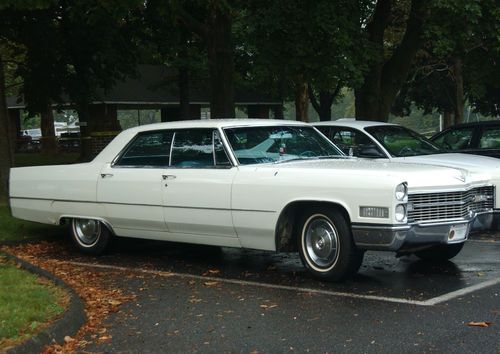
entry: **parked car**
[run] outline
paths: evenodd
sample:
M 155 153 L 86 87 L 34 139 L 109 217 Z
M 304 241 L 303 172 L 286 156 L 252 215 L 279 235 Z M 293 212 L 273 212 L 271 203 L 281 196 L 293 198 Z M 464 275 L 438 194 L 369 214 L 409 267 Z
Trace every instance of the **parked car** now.
M 437 165 L 441 165 L 489 174 L 491 184 L 495 186 L 500 185 L 500 160 L 489 157 L 458 153 L 450 153 L 440 148 L 424 136 L 403 126 L 389 123 L 370 121 L 360 121 L 352 119 L 338 119 L 340 120 L 313 123 L 313 125 L 329 138 L 333 142 L 342 149 L 343 153 L 361 158 L 395 161 L 405 163 L 413 163 Z M 500 225 L 500 212 L 480 215 L 474 224 L 474 230 L 496 230 Z
M 446 150 L 474 154 L 482 155 L 500 158 L 500 119 L 493 121 L 487 121 L 466 123 L 453 126 L 433 136 L 431 139 L 435 144 Z
M 422 258 L 447 259 L 457 255 L 468 237 L 470 226 L 479 213 L 491 213 L 495 205 L 495 190 L 486 174 L 448 167 L 365 160 L 346 157 L 340 150 L 313 127 L 305 123 L 267 120 L 197 120 L 146 125 L 122 131 L 91 163 L 68 165 L 13 168 L 10 173 L 10 201 L 13 217 L 51 224 L 70 223 L 72 239 L 81 251 L 93 254 L 102 253 L 114 237 L 119 236 L 276 251 L 298 251 L 305 267 L 315 276 L 322 279 L 341 280 L 356 272 L 361 264 L 365 250 L 374 249 L 416 254 Z

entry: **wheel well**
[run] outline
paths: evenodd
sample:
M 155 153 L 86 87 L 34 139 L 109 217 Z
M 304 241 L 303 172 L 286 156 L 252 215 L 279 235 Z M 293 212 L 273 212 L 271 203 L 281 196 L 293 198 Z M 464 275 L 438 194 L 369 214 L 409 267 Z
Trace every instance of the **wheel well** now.
M 69 225 L 71 224 L 71 220 L 75 218 L 92 219 L 102 222 L 100 223 L 105 226 L 111 233 L 111 234 L 115 235 L 114 230 L 111 224 L 106 220 L 101 218 L 95 217 L 91 217 L 65 216 L 61 216 L 59 219 L 59 225 Z
M 341 204 L 330 202 L 308 201 L 296 201 L 287 205 L 280 214 L 275 230 L 275 238 L 276 250 L 279 252 L 293 252 L 298 250 L 296 241 L 297 235 L 295 231 L 297 220 L 302 213 L 309 208 L 321 206 L 322 207 L 334 208 L 342 213 L 350 225 L 350 218 L 346 209 Z

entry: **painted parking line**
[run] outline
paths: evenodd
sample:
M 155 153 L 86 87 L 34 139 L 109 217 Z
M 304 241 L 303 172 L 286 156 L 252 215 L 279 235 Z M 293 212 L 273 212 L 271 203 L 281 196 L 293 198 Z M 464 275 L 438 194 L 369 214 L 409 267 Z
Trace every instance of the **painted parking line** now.
M 460 297 L 479 290 L 498 284 L 500 284 L 500 277 L 464 288 L 445 294 L 432 298 L 428 300 L 424 301 L 422 305 L 430 306 L 438 304 Z
M 402 298 L 378 296 L 374 295 L 365 295 L 309 288 L 273 284 L 234 279 L 228 279 L 216 277 L 195 275 L 183 273 L 150 270 L 124 267 L 120 266 L 108 265 L 80 262 L 68 261 L 70 262 L 61 261 L 60 263 L 70 264 L 77 266 L 111 270 L 117 270 L 127 272 L 133 272 L 168 277 L 176 277 L 188 279 L 207 281 L 215 281 L 221 283 L 249 286 L 306 293 L 341 297 L 357 299 L 371 300 L 395 303 L 423 306 L 431 306 L 448 301 L 453 299 L 487 287 L 495 285 L 500 283 L 500 277 L 465 288 L 422 301 Z

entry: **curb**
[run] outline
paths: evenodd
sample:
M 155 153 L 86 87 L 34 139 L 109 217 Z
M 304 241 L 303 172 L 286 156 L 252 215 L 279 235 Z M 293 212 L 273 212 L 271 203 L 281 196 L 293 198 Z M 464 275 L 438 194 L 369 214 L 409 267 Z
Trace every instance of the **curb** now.
M 7 349 L 6 353 L 11 354 L 40 353 L 46 345 L 50 345 L 54 342 L 63 343 L 65 336 L 73 336 L 86 321 L 86 317 L 84 309 L 84 304 L 76 292 L 67 284 L 62 280 L 56 277 L 50 273 L 6 252 L 0 252 L 0 254 L 6 258 L 19 264 L 21 268 L 30 272 L 48 279 L 57 285 L 67 290 L 70 297 L 69 305 L 67 309 L 60 318 L 53 323 L 47 328 L 16 346 Z

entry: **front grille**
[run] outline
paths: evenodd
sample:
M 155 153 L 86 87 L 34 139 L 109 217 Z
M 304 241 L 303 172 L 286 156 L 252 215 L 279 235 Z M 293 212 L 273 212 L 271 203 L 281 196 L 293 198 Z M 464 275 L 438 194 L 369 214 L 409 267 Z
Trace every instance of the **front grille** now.
M 494 207 L 495 193 L 495 187 L 491 186 L 474 188 L 463 192 L 432 193 L 418 194 L 410 194 L 408 197 L 408 222 L 431 221 L 437 221 L 459 219 L 465 218 L 469 215 L 470 211 L 477 212 L 489 210 Z

